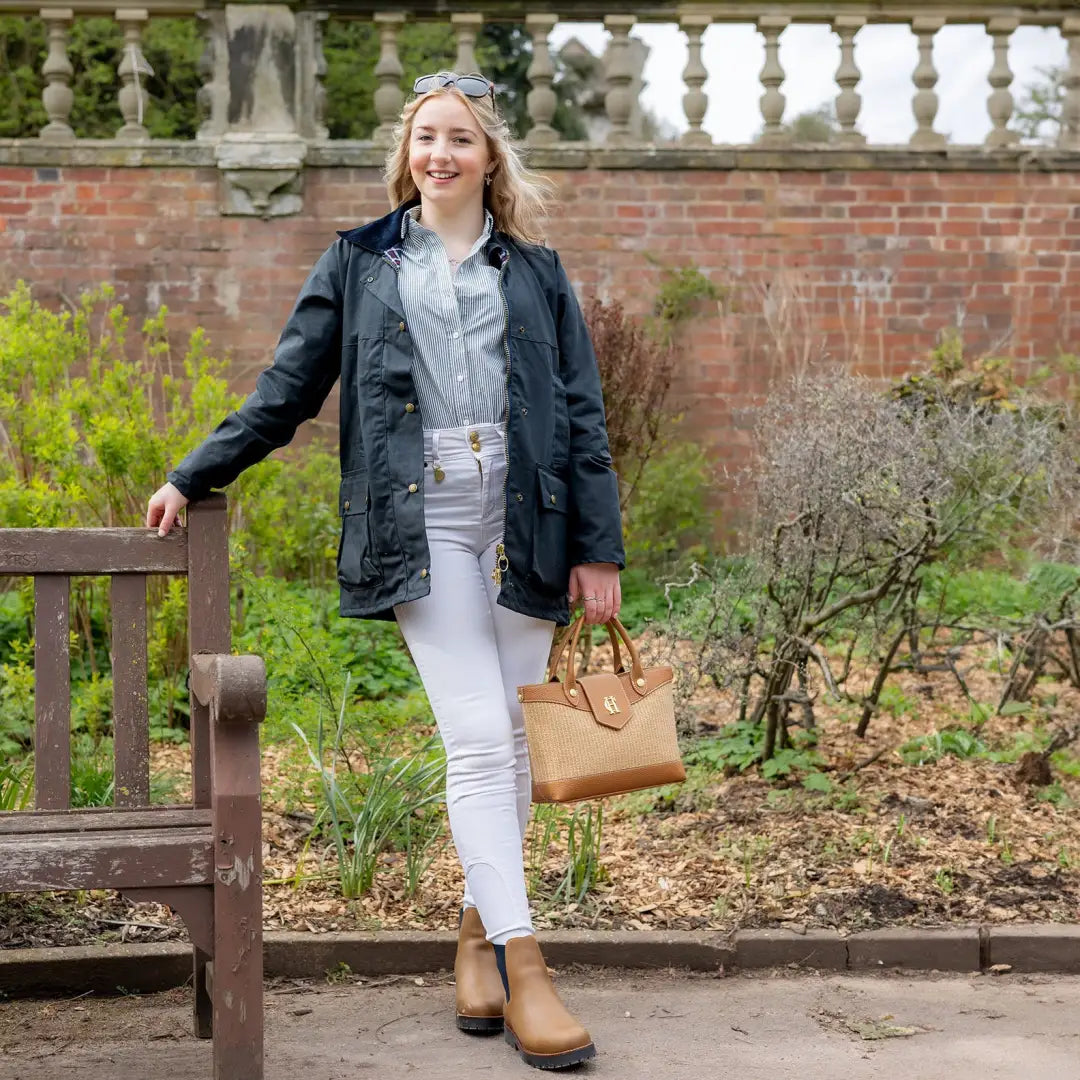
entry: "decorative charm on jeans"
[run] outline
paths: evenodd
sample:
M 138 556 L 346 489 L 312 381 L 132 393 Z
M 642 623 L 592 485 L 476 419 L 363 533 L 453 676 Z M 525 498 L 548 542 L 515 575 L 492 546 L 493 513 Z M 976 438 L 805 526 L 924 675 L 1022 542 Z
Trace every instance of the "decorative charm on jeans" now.
M 574 657 L 584 618 L 579 615 L 553 661 L 551 682 L 517 687 L 522 706 L 532 774 L 534 802 L 571 802 L 682 781 L 686 778 L 677 743 L 672 694 L 673 672 L 668 666 L 643 669 L 639 653 L 617 617 L 606 623 L 613 645 L 615 672 L 574 677 Z M 630 657 L 630 671 L 624 669 L 618 645 L 621 637 Z M 559 680 L 559 670 L 569 641 L 565 678 Z

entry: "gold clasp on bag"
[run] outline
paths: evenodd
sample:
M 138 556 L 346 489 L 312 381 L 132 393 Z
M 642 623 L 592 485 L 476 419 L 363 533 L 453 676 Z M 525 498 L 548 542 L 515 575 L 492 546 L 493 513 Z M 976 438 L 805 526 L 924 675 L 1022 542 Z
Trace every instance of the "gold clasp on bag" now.
M 603 702 L 604 706 L 609 714 L 615 714 L 620 712 L 616 698 L 610 695 L 604 697 Z

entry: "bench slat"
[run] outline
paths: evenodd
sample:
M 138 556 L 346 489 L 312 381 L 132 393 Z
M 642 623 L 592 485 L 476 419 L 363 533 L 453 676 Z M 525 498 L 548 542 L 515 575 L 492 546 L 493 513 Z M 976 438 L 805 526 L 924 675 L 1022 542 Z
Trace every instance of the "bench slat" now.
M 69 634 L 70 580 L 67 575 L 46 574 L 35 576 L 35 806 L 40 809 L 67 808 L 70 802 L 70 689 Z
M 118 573 L 149 573 L 186 574 L 188 566 L 187 529 L 174 527 L 166 537 L 160 538 L 154 530 L 143 528 L 82 528 L 32 529 L 0 528 L 0 574 L 25 576 L 42 574 L 99 575 Z
M 0 836 L 54 833 L 69 833 L 134 829 L 141 830 L 210 826 L 212 822 L 212 812 L 208 809 L 179 806 L 142 807 L 136 810 L 92 808 L 51 811 L 30 811 L 0 812 Z
M 149 743 L 148 728 L 146 575 L 132 574 L 111 577 L 114 765 L 114 801 L 117 806 L 145 806 L 149 801 Z
M 148 888 L 210 884 L 213 879 L 213 848 L 211 827 L 167 829 L 52 833 L 23 836 L 0 836 L 0 891 L 34 892 L 51 890 Z

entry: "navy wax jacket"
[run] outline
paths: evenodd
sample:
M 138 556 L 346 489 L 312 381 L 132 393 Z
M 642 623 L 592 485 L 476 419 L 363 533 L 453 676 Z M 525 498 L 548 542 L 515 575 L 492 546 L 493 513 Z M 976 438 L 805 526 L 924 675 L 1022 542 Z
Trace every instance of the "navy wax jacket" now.
M 411 204 L 404 204 L 383 218 L 339 235 L 311 270 L 282 332 L 271 367 L 259 374 L 254 392 L 167 476 L 191 502 L 227 485 L 246 468 L 290 441 L 300 423 L 315 416 L 340 377 L 340 537 L 338 565 L 342 615 L 393 620 L 393 606 L 430 592 L 429 552 L 424 519 L 423 424 L 412 375 L 413 350 L 397 287 L 402 216 Z M 506 304 L 507 409 L 507 477 L 504 545 L 507 563 L 497 602 L 505 608 L 567 624 L 569 568 L 580 563 L 609 562 L 625 567 L 617 478 L 612 466 L 596 359 L 580 308 L 556 252 L 494 231 L 483 253 L 500 272 L 500 288 Z

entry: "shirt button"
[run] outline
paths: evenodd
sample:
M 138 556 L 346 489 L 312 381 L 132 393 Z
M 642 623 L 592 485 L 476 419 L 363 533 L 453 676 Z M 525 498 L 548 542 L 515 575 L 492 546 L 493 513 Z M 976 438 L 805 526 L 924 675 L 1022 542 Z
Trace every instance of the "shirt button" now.
M 460 333 L 455 331 L 451 335 L 452 339 L 456 339 L 460 337 Z
M 415 411 L 415 405 L 411 402 L 406 404 L 405 409 L 406 412 L 411 413 Z
M 411 483 L 408 488 L 409 493 L 415 493 L 418 489 L 417 484 Z M 554 502 L 554 495 L 552 498 Z
M 402 322 L 399 322 L 399 330 L 403 332 L 406 330 L 406 325 L 404 321 L 400 321 Z
M 457 379 L 459 382 L 464 380 L 465 377 L 463 373 L 459 373 L 457 377 Z

